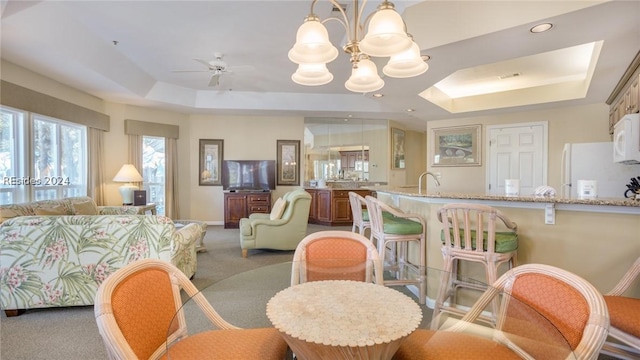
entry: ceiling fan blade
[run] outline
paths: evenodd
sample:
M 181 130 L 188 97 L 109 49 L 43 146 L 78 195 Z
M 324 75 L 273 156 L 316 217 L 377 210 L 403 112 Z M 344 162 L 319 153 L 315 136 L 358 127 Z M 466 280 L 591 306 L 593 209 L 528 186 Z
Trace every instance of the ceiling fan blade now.
M 208 61 L 201 59 L 196 58 L 192 59 L 204 65 L 208 68 L 211 68 L 211 66 Z
M 234 72 L 247 72 L 254 71 L 256 70 L 254 66 L 248 65 L 240 65 L 236 66 L 229 66 L 227 69 L 227 71 Z
M 214 86 L 218 86 L 219 84 L 220 76 L 222 75 L 218 74 L 214 74 L 211 78 L 210 82 L 209 82 L 208 86 L 212 87 Z
M 172 72 L 177 73 L 194 72 L 209 72 L 209 70 L 172 70 Z

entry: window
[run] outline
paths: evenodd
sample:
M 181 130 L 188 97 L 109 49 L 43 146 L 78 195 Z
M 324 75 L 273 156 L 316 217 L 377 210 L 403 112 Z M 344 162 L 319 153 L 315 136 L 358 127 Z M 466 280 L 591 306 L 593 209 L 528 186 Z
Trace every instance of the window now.
M 28 201 L 60 198 L 87 195 L 87 158 L 86 127 L 61 120 L 2 107 L 0 111 L 2 118 L 0 125 L 0 175 L 2 179 L 0 187 L 0 204 L 16 203 Z
M 149 202 L 156 204 L 157 213 L 160 215 L 165 215 L 165 138 L 161 137 L 143 136 L 143 188 L 147 191 Z

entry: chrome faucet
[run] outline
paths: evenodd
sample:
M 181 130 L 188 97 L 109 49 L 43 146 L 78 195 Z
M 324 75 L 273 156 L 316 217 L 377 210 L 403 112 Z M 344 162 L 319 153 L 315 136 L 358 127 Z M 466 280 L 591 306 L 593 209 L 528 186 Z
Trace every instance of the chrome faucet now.
M 421 194 L 422 194 L 422 178 L 427 175 L 431 175 L 433 178 L 436 185 L 436 186 L 440 186 L 440 183 L 436 175 L 430 172 L 426 171 L 427 172 L 423 172 L 419 177 L 418 182 L 418 193 Z M 425 192 L 427 187 L 426 186 L 426 181 L 425 184 Z

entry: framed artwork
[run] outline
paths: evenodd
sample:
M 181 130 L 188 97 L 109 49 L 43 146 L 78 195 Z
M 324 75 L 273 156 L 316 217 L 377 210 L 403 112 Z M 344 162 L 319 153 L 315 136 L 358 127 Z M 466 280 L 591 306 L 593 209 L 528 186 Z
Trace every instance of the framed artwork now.
M 391 128 L 391 147 L 392 151 L 391 156 L 391 169 L 405 169 L 405 133 L 402 129 Z
M 470 125 L 457 127 L 437 128 L 432 130 L 432 139 L 431 139 L 433 159 L 432 166 L 477 166 L 481 165 L 481 125 Z
M 300 162 L 300 140 L 277 140 L 277 185 L 299 185 L 300 181 L 299 176 L 300 170 L 299 166 Z
M 223 139 L 199 139 L 199 186 L 222 186 L 222 173 L 221 175 L 223 156 Z

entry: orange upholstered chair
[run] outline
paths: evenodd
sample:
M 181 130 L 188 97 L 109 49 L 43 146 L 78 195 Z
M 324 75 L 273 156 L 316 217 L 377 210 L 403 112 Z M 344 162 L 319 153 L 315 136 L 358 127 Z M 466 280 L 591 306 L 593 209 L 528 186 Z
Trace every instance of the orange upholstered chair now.
M 395 360 L 420 359 L 542 359 L 546 360 L 563 359 L 596 359 L 606 339 L 609 326 L 609 318 L 604 298 L 589 282 L 570 272 L 549 265 L 525 264 L 508 271 L 489 287 L 461 320 L 452 320 L 451 314 L 445 313 L 431 321 L 439 323 L 440 330 L 418 329 L 404 341 L 395 355 Z M 499 298 L 501 302 L 495 329 L 475 324 L 481 312 L 491 304 L 494 298 Z M 450 319 L 442 322 L 446 316 Z
M 349 280 L 371 282 L 383 285 L 383 269 L 377 250 L 367 238 L 360 234 L 347 231 L 330 230 L 317 232 L 307 235 L 298 245 L 294 253 L 292 269 L 291 285 L 312 281 L 329 280 Z
M 99 331 L 105 344 L 110 359 L 158 359 L 166 357 L 167 344 L 179 340 L 171 349 L 171 359 L 217 358 L 222 359 L 284 359 L 287 352 L 287 346 L 280 334 L 275 328 L 250 329 L 240 329 L 223 320 L 197 289 L 182 272 L 168 262 L 155 259 L 144 259 L 132 263 L 111 274 L 100 286 L 95 298 L 95 316 Z M 197 303 L 205 315 L 218 330 L 214 330 L 189 336 L 184 315 L 180 313 L 182 302 L 180 293 L 181 289 Z
M 606 342 L 601 353 L 625 359 L 640 359 L 640 299 L 623 296 L 628 289 L 635 281 L 640 273 L 640 256 L 630 268 L 614 288 L 604 296 L 609 311 L 611 324 L 609 332 L 610 340 Z

